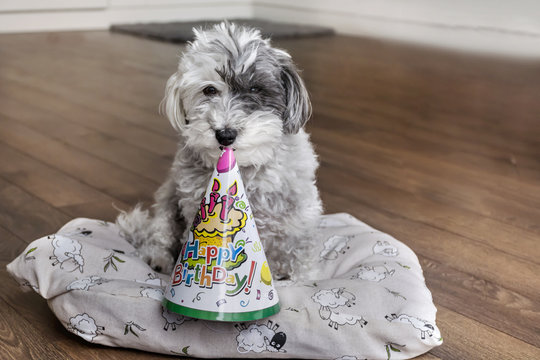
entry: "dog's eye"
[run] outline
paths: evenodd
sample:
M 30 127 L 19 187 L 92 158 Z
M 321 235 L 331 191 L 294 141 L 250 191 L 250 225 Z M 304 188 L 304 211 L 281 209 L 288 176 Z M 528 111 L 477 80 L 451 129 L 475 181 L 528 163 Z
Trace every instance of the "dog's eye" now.
M 253 93 L 259 93 L 262 89 L 260 87 L 256 86 L 252 86 L 250 89 L 250 92 Z
M 206 96 L 212 96 L 217 94 L 218 92 L 218 90 L 213 86 L 207 86 L 207 87 L 203 89 L 203 94 Z

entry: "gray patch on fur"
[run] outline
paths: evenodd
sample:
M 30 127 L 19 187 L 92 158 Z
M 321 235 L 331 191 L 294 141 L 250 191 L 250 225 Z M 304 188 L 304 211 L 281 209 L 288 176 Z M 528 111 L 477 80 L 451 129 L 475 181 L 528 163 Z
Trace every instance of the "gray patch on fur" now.
M 282 78 L 286 93 L 287 111 L 283 116 L 285 124 L 285 131 L 289 133 L 297 133 L 305 124 L 311 116 L 312 110 L 311 104 L 307 90 L 295 66 L 290 59 L 287 59 L 285 64 L 283 65 Z
M 228 60 L 226 65 L 215 70 L 228 86 L 233 96 L 232 101 L 241 109 L 249 113 L 261 109 L 270 110 L 284 120 L 284 128 L 287 133 L 296 133 L 308 120 L 311 115 L 311 105 L 308 93 L 296 67 L 288 55 L 282 51 L 276 51 L 268 46 L 268 41 L 261 39 L 253 40 L 241 47 L 236 39 L 235 30 L 230 27 L 228 29 L 229 40 L 234 45 L 226 44 L 216 38 L 212 43 L 216 50 L 227 54 Z M 253 55 L 257 56 L 256 60 L 246 68 L 243 63 Z
M 283 117 L 286 111 L 286 94 L 285 89 L 281 81 L 281 70 L 278 63 L 269 55 L 267 51 L 260 49 L 257 53 L 257 58 L 255 62 L 246 69 L 242 67 L 241 71 L 235 71 L 237 67 L 234 60 L 229 61 L 227 65 L 216 71 L 228 86 L 233 96 L 233 101 L 239 104 L 241 109 L 247 112 L 264 109 L 273 111 L 278 116 Z

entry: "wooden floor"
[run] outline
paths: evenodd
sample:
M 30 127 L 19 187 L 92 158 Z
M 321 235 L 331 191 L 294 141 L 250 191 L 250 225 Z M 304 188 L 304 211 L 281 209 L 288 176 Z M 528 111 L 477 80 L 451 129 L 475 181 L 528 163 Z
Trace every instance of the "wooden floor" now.
M 327 213 L 346 211 L 409 245 L 418 255 L 439 312 L 437 320 L 445 343 L 421 359 L 540 359 L 540 61 L 518 61 L 460 54 L 378 41 L 340 36 L 315 39 L 287 40 L 275 42 L 290 51 L 303 71 L 314 105 L 314 116 L 308 127 L 320 158 L 319 185 Z M 156 113 L 167 77 L 175 70 L 179 46 L 105 32 L 81 32 L 77 33 L 0 35 L 0 266 L 0 359 L 154 359 L 162 356 L 136 351 L 91 345 L 64 330 L 38 295 L 22 293 L 5 272 L 5 265 L 37 237 L 53 232 L 73 217 L 82 216 L 113 220 L 117 211 L 111 205 L 127 208 L 139 201 L 148 201 L 168 170 L 175 148 L 175 136 L 166 120 Z

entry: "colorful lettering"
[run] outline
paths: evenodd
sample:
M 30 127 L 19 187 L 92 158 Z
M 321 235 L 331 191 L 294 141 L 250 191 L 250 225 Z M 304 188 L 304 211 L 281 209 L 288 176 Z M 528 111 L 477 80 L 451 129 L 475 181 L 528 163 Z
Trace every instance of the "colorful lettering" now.
M 227 271 L 223 268 L 218 266 L 214 266 L 212 269 L 212 279 L 213 283 L 223 283 L 225 280 L 227 275 Z
M 211 274 L 208 274 L 207 271 L 206 265 L 203 265 L 202 268 L 201 275 L 199 283 L 200 288 L 201 287 L 212 288 L 212 278 Z
M 226 290 L 226 295 L 233 296 L 243 291 L 249 294 L 256 267 L 256 262 L 252 261 L 248 275 L 240 277 L 237 272 L 228 271 L 225 264 L 231 264 L 236 267 L 241 264 L 235 264 L 239 259 L 245 248 L 245 241 L 240 240 L 235 243 L 237 244 L 229 243 L 225 246 L 218 246 L 203 244 L 202 246 L 197 238 L 191 242 L 186 242 L 183 247 L 182 252 L 182 256 L 184 260 L 194 260 L 201 259 L 201 261 L 195 264 L 191 263 L 191 268 L 188 261 L 178 264 L 175 268 L 172 275 L 172 285 L 176 286 L 184 282 L 187 287 L 195 284 L 203 288 L 212 288 L 214 284 L 220 284 L 224 283 L 233 289 Z
M 199 241 L 194 239 L 193 243 L 189 243 L 188 241 L 184 247 L 183 261 L 189 258 L 193 258 L 191 259 L 196 260 L 198 259 L 198 255 Z
M 241 292 L 243 289 L 246 283 L 248 276 L 246 275 L 243 276 L 241 280 L 237 272 L 234 274 L 235 278 L 236 286 L 234 289 L 226 291 L 226 295 L 230 296 L 234 296 Z
M 182 264 L 179 264 L 175 267 L 172 278 L 172 284 L 173 286 L 178 285 L 182 282 L 183 278 L 182 276 L 183 266 Z

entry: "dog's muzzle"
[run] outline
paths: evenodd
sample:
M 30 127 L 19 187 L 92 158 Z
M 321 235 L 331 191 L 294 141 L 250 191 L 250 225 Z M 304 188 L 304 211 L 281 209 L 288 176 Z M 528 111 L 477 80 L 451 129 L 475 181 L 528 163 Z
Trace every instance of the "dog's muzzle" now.
M 226 128 L 224 129 L 215 131 L 215 135 L 217 140 L 221 145 L 226 146 L 231 145 L 235 140 L 237 136 L 237 131 L 233 129 Z

